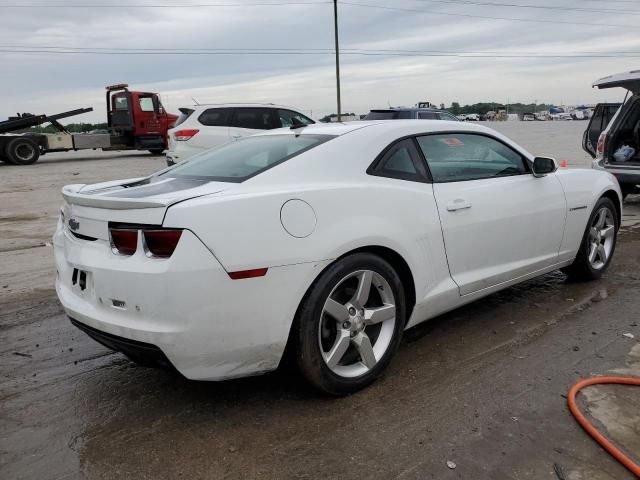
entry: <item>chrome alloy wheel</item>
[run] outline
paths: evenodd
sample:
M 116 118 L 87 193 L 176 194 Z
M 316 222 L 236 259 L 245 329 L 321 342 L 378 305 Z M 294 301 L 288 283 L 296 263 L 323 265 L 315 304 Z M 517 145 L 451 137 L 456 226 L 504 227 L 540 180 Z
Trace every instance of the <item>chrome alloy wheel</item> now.
M 392 341 L 396 319 L 396 300 L 389 284 L 382 275 L 370 270 L 360 270 L 351 273 L 338 282 L 325 302 L 319 324 L 318 338 L 323 359 L 332 372 L 342 377 L 353 378 L 364 374 L 373 369 L 387 351 Z
M 591 266 L 595 270 L 600 270 L 606 265 L 613 249 L 615 238 L 615 223 L 614 214 L 608 207 L 602 207 L 595 216 L 589 231 L 588 242 L 588 260 Z

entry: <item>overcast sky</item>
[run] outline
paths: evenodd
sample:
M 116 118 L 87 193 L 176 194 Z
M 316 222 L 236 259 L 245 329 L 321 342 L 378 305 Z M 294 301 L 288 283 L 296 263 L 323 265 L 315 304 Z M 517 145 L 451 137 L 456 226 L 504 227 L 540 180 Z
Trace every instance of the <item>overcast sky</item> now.
M 114 55 L 11 52 L 18 47 L 35 51 L 43 47 L 152 49 L 272 48 L 333 49 L 333 3 L 314 0 L 61 0 L 47 0 L 57 8 L 14 8 L 19 5 L 47 4 L 46 0 L 0 0 L 0 119 L 18 112 L 52 113 L 91 105 L 96 110 L 71 121 L 104 121 L 104 85 L 126 82 L 134 89 L 159 92 L 169 111 L 194 103 L 192 97 L 201 103 L 232 102 L 271 102 L 295 106 L 317 118 L 335 111 L 335 63 L 330 50 L 319 54 L 287 55 Z M 466 0 L 450 0 L 451 3 L 426 0 L 352 0 L 370 7 L 339 4 L 341 47 L 346 49 L 427 51 L 562 55 L 579 52 L 615 52 L 612 58 L 470 58 L 425 56 L 343 55 L 341 59 L 343 111 L 367 112 L 370 108 L 405 105 L 427 100 L 437 103 L 492 101 L 534 101 L 561 104 L 578 104 L 622 99 L 624 90 L 596 91 L 589 87 L 599 77 L 640 67 L 640 36 L 637 32 L 640 1 L 544 0 L 480 0 L 476 3 L 498 3 L 502 6 L 463 4 Z M 472 15 L 534 20 L 538 22 L 477 18 Z M 511 7 L 503 4 L 551 6 L 557 9 Z M 387 10 L 370 5 L 417 10 L 423 12 Z M 139 8 L 135 5 L 169 5 L 173 8 Z M 238 6 L 195 7 L 206 3 Z M 254 3 L 290 3 L 286 5 L 258 6 Z M 560 10 L 561 6 L 587 10 Z M 290 5 L 302 2 L 315 2 L 310 5 Z M 109 8 L 88 8 L 99 4 Z M 471 16 L 441 15 L 445 13 Z

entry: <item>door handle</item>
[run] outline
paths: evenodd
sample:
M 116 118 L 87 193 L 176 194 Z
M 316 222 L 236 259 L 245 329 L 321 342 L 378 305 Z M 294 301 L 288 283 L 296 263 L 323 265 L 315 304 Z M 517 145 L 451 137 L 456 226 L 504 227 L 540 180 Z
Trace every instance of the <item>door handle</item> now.
M 472 207 L 471 203 L 463 199 L 457 199 L 452 202 L 448 204 L 447 205 L 446 207 L 448 211 L 455 211 L 459 210 L 468 209 Z

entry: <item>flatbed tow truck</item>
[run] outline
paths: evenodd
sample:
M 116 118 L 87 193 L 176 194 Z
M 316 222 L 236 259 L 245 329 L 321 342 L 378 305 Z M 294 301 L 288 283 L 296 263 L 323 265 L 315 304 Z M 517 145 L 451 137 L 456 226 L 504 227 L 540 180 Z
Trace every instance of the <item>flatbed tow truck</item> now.
M 83 108 L 52 115 L 44 115 L 20 114 L 0 123 L 0 161 L 20 165 L 33 164 L 43 155 L 49 152 L 75 151 L 86 149 L 100 149 L 106 151 L 131 150 L 147 150 L 153 154 L 160 154 L 167 148 L 168 130 L 173 127 L 178 117 L 166 112 L 157 93 L 130 91 L 126 83 L 106 87 L 107 119 L 108 133 L 70 133 L 58 120 L 90 112 L 94 108 Z M 48 123 L 57 129 L 59 133 L 14 133 L 40 125 Z

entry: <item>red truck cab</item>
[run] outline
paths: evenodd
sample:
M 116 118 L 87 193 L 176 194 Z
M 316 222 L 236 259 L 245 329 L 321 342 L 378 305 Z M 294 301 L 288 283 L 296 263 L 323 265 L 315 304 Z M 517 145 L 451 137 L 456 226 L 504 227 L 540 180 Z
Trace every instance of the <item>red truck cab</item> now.
M 127 84 L 120 84 L 106 87 L 106 92 L 108 126 L 112 133 L 112 150 L 127 149 L 148 150 L 152 153 L 160 154 L 168 147 L 168 130 L 174 126 L 178 116 L 167 112 L 162 105 L 157 93 L 130 91 Z

